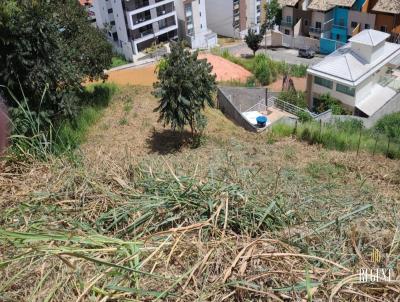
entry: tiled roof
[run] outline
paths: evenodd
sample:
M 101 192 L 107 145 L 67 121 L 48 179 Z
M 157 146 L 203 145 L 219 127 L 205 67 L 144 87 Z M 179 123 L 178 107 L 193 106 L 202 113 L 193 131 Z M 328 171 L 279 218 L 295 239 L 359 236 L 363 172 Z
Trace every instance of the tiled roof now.
M 352 7 L 354 4 L 356 0 L 312 0 L 310 4 L 308 5 L 308 9 L 312 9 L 322 11 L 327 11 L 335 7 L 335 6 Z
M 294 6 L 300 1 L 298 0 L 278 0 L 278 2 L 282 7 L 287 6 Z
M 378 0 L 372 10 L 374 11 L 386 13 L 399 14 L 400 12 L 400 1 L 398 0 Z

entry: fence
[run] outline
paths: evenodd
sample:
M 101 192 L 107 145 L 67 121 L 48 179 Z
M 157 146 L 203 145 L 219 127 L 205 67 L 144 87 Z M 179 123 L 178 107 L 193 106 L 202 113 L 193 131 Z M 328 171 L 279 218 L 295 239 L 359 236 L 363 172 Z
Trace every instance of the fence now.
M 281 46 L 289 48 L 310 48 L 319 51 L 319 40 L 307 37 L 301 36 L 296 36 L 286 35 L 278 31 L 272 31 L 271 34 L 271 46 L 275 47 L 279 47 Z
M 308 114 L 313 118 L 314 118 L 318 115 L 314 113 L 299 107 L 292 104 L 279 99 L 275 97 L 272 97 L 268 99 L 267 105 L 273 107 L 275 107 L 284 111 L 292 114 L 298 116 L 302 114 Z
M 388 158 L 400 159 L 400 135 L 395 137 L 366 128 L 362 126 L 362 122 L 355 119 L 343 121 L 341 119 L 331 123 L 325 123 L 321 120 L 304 123 L 297 122 L 289 124 L 283 121 L 272 128 L 273 135 L 282 136 L 288 136 L 293 135 L 298 139 L 306 142 L 310 144 L 319 144 L 329 149 L 344 151 L 356 151 L 357 155 L 362 151 L 368 152 L 374 155 L 378 154 L 382 154 Z

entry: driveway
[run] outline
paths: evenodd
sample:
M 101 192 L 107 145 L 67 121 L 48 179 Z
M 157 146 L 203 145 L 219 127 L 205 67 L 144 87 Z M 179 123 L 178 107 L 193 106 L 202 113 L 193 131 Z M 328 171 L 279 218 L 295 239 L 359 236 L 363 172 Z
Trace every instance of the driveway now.
M 261 49 L 256 53 L 265 53 L 270 56 L 273 60 L 284 61 L 290 64 L 300 64 L 313 65 L 321 61 L 325 56 L 317 54 L 314 58 L 310 59 L 298 57 L 298 49 L 276 48 L 271 48 L 270 46 L 266 49 Z M 227 49 L 230 53 L 236 56 L 247 55 L 252 54 L 252 52 L 247 46 L 244 42 L 238 45 L 230 46 L 223 47 L 223 49 Z M 268 37 L 267 38 L 267 45 L 270 44 Z M 264 47 L 265 39 L 261 46 Z

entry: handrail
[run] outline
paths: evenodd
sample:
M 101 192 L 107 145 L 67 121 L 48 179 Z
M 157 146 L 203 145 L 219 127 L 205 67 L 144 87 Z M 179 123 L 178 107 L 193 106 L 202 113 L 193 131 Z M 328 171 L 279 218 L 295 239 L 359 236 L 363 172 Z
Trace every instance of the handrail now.
M 312 118 L 314 118 L 318 115 L 314 113 L 287 102 L 286 102 L 275 97 L 272 97 L 268 99 L 267 104 L 268 106 L 275 107 L 282 110 L 292 114 L 298 116 L 301 112 L 309 114 Z

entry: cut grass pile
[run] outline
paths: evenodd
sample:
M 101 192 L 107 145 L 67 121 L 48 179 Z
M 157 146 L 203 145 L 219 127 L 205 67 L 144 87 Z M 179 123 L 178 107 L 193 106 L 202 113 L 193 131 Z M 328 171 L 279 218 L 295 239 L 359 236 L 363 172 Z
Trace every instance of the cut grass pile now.
M 262 160 L 257 155 L 242 157 L 252 149 L 234 142 L 215 152 L 208 162 L 202 155 L 184 154 L 163 158 L 150 158 L 137 164 L 135 158 L 126 158 L 123 163 L 117 163 L 108 158 L 90 170 L 81 162 L 62 159 L 23 169 L 17 165 L 6 165 L 4 174 L 0 174 L 5 201 L 0 215 L 1 295 L 2 300 L 95 301 L 117 300 L 136 301 L 156 300 L 173 301 L 227 301 L 269 299 L 280 300 L 307 299 L 341 301 L 365 301 L 365 297 L 387 297 L 388 301 L 394 301 L 400 288 L 399 283 L 358 284 L 359 268 L 375 266 L 368 257 L 373 248 L 380 248 L 385 256 L 382 265 L 397 271 L 399 263 L 399 231 L 396 227 L 400 210 L 395 172 L 385 175 L 387 170 L 362 165 L 366 158 L 356 161 L 354 157 L 327 153 L 319 155 L 318 149 L 306 148 L 313 155 L 299 163 L 302 145 L 290 143 L 273 145 L 276 151 Z M 29 187 L 24 178 L 28 173 L 31 178 Z M 391 164 L 383 159 L 381 165 L 387 167 Z

